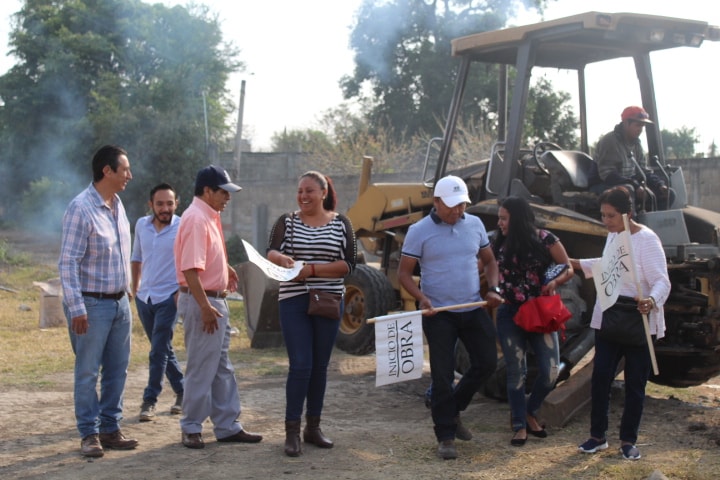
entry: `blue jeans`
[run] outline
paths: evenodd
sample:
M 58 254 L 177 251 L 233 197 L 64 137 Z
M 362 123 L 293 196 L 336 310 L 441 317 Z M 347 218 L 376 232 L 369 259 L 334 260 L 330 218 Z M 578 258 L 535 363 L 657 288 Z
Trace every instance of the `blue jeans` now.
M 87 333 L 79 336 L 71 331 L 71 319 L 67 305 L 63 304 L 72 348 L 75 355 L 74 380 L 74 398 L 76 422 L 81 438 L 91 434 L 104 433 L 112 433 L 119 430 L 119 422 L 122 418 L 122 404 L 130 352 L 132 319 L 127 294 L 119 300 L 84 297 L 84 301 L 89 325 Z M 95 389 L 100 375 L 100 397 Z
M 591 423 L 590 436 L 600 439 L 605 439 L 608 427 L 609 403 L 611 386 L 616 374 L 620 358 L 625 357 L 624 377 L 625 383 L 625 399 L 619 437 L 622 442 L 636 443 L 644 405 L 645 389 L 651 370 L 651 360 L 647 346 L 624 346 L 604 340 L 595 334 L 595 354 L 593 364 L 591 395 Z
M 475 393 L 496 369 L 497 357 L 495 338 L 495 329 L 491 319 L 483 308 L 479 308 L 468 312 L 454 312 L 442 311 L 431 317 L 423 317 L 423 330 L 426 336 L 429 350 L 432 386 L 431 411 L 434 424 L 434 431 L 438 441 L 454 439 L 456 427 L 455 418 L 460 412 L 466 409 Z M 455 346 L 458 339 L 462 341 L 469 355 L 470 366 L 456 386 L 453 387 L 455 360 Z
M 311 416 L 320 416 L 322 411 L 327 380 L 327 369 L 339 327 L 339 321 L 317 316 L 311 316 L 307 314 L 309 299 L 307 293 L 281 300 L 279 306 L 280 322 L 289 360 L 289 369 L 286 386 L 286 404 L 285 421 L 296 421 L 301 419 L 305 401 L 306 403 L 306 415 Z
M 182 371 L 174 352 L 172 345 L 177 310 L 174 295 L 157 304 L 152 304 L 151 299 L 146 303 L 136 298 L 137 311 L 144 329 L 150 342 L 149 363 L 149 375 L 148 382 L 143 395 L 143 401 L 155 405 L 162 390 L 163 384 L 163 376 L 167 377 L 174 392 L 181 395 L 184 391 L 184 379 Z
M 537 333 L 527 332 L 515 324 L 513 318 L 519 306 L 508 304 L 503 304 L 497 309 L 496 317 L 498 336 L 506 364 L 508 401 L 511 409 L 511 423 L 513 431 L 526 428 L 526 415 L 536 417 L 544 398 L 553 390 L 559 371 L 559 346 L 557 333 Z M 537 362 L 538 374 L 533 384 L 530 396 L 526 401 L 527 352 L 528 347 L 532 348 Z

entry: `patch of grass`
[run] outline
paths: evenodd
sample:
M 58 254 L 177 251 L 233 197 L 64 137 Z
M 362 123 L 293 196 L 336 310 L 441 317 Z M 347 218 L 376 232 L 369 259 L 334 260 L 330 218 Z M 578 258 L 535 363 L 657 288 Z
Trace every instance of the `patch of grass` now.
M 11 289 L 18 292 L 13 292 L 13 299 L 23 302 L 29 302 L 38 298 L 39 289 L 33 285 L 34 280 L 42 282 L 58 277 L 57 269 L 46 265 L 19 265 L 10 266 L 6 265 L 4 269 L 0 269 L 0 285 Z
M 20 266 L 25 265 L 29 265 L 32 263 L 30 254 L 12 251 L 10 245 L 4 240 L 0 239 L 0 265 Z
M 33 281 L 44 281 L 57 276 L 57 270 L 47 265 L 36 265 L 32 263 L 26 265 L 5 263 L 0 273 L 0 284 L 15 291 L 0 291 L 0 386 L 23 388 L 54 388 L 68 380 L 63 374 L 73 374 L 74 359 L 66 326 L 40 330 L 39 323 L 41 293 L 38 287 L 33 286 Z M 287 370 L 287 358 L 284 348 L 271 349 L 259 351 L 251 349 L 246 326 L 243 302 L 230 301 L 231 325 L 238 329 L 239 333 L 231 338 L 231 358 L 239 372 L 244 372 L 249 375 L 271 376 L 284 374 Z M 133 303 L 132 308 L 133 315 L 132 344 L 129 371 L 147 367 L 149 344 Z M 186 358 L 183 337 L 183 325 L 177 325 L 173 345 L 179 360 L 183 363 Z
M 648 382 L 646 389 L 646 395 L 658 398 L 673 398 L 688 403 L 693 403 L 697 402 L 697 394 L 693 387 L 683 388 L 677 388 L 659 385 L 651 382 Z
M 35 275 L 29 274 L 24 268 L 11 271 L 8 283 L 13 284 L 18 293 L 4 292 L 0 293 L 0 386 L 44 388 L 56 387 L 58 383 L 63 383 L 67 380 L 60 374 L 71 374 L 74 366 L 74 359 L 66 326 L 46 329 L 39 329 L 40 292 L 38 288 L 33 286 L 31 280 L 23 280 L 23 275 L 35 279 L 42 278 L 38 270 Z M 131 368 L 146 363 L 149 347 L 140 323 L 135 321 L 132 333 Z
M 247 334 L 244 303 L 239 301 L 228 301 L 232 326 L 238 329 L 239 333 L 231 338 L 230 357 L 237 371 L 256 376 L 270 376 L 283 375 L 287 373 L 288 363 L 287 354 L 285 348 L 251 349 L 251 341 Z M 244 375 L 240 372 L 239 379 Z

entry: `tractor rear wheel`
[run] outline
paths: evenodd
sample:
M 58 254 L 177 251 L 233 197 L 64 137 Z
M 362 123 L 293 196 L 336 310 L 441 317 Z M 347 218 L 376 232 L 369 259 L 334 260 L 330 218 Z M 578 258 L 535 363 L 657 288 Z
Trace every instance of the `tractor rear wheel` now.
M 361 355 L 373 352 L 375 348 L 374 324 L 367 324 L 367 319 L 387 314 L 395 302 L 395 296 L 393 288 L 389 281 L 382 271 L 365 264 L 358 264 L 355 269 L 345 280 L 345 309 L 340 324 L 336 345 L 340 349 L 350 354 Z

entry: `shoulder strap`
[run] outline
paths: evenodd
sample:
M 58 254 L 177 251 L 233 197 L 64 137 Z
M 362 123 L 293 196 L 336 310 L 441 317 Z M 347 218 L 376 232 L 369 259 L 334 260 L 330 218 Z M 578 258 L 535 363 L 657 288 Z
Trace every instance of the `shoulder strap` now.
M 290 241 L 291 255 L 293 259 L 295 258 L 294 251 L 294 233 L 295 213 L 294 211 L 290 214 L 291 230 L 291 236 Z
M 294 225 L 295 221 L 296 213 L 297 212 L 293 211 L 290 217 L 291 225 L 291 255 L 295 260 L 294 249 Z M 305 286 L 306 290 L 310 290 L 306 279 L 303 279 L 303 283 Z

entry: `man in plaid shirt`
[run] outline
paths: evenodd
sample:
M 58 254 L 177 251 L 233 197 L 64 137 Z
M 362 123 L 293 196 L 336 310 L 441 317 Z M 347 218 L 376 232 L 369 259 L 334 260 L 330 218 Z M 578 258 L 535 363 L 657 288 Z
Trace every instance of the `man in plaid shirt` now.
M 122 417 L 122 403 L 130 352 L 131 316 L 128 294 L 130 290 L 130 227 L 122 202 L 117 194 L 124 190 L 132 176 L 126 152 L 121 147 L 106 145 L 99 149 L 92 160 L 93 182 L 69 203 L 63 219 L 63 228 L 59 267 L 64 298 L 63 307 L 68 322 L 71 345 L 75 354 L 74 385 L 75 416 L 81 439 L 81 453 L 88 457 L 102 457 L 106 448 L 126 450 L 135 448 L 138 444 L 137 440 L 125 438 L 119 427 L 119 421 Z M 98 376 L 101 383 L 101 396 L 97 392 Z

